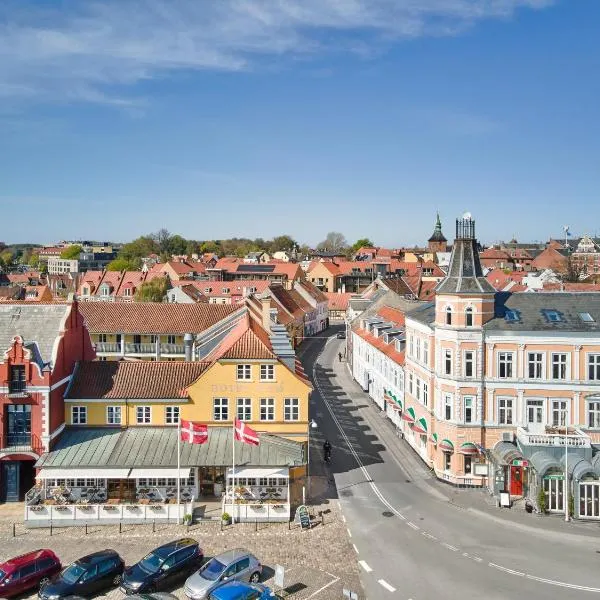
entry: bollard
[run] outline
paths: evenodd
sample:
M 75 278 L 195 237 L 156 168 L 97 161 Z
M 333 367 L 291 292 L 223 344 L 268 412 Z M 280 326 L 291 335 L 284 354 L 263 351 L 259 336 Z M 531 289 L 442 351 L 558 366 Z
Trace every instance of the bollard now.
M 292 531 L 291 530 L 291 521 L 289 518 L 288 523 L 288 530 Z
M 13 529 L 12 527 L 13 534 L 13 538 L 16 537 L 16 525 L 17 524 L 13 523 Z
M 258 530 L 258 520 L 259 519 L 255 518 L 255 532 L 259 531 Z
M 88 533 L 88 525 L 86 521 L 85 526 L 85 535 L 89 534 Z
M 119 534 L 123 533 L 122 532 L 122 523 L 120 520 L 119 525 Z
M 53 525 L 51 520 L 50 527 L 50 536 L 52 536 L 53 530 Z
M 322 525 L 324 528 L 325 524 L 325 516 L 323 512 L 322 514 Z
M 220 527 L 222 533 L 223 530 L 223 519 L 221 519 L 221 522 Z
M 153 520 L 153 526 L 152 531 L 154 534 L 155 530 L 155 526 L 156 522 L 157 521 Z

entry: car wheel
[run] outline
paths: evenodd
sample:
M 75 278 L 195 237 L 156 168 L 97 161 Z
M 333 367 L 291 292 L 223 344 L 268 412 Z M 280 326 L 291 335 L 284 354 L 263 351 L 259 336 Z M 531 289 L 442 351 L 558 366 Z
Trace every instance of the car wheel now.
M 41 579 L 39 583 L 40 588 L 44 587 L 49 581 L 49 578 L 47 577 L 45 577 Z
M 118 585 L 122 582 L 122 576 L 121 574 L 117 574 L 113 579 L 113 583 L 116 587 Z
M 260 580 L 260 573 L 258 572 L 256 572 L 252 574 L 250 578 L 250 582 L 254 583 L 258 583 Z
M 145 593 L 148 594 L 152 594 L 156 592 L 157 591 L 157 587 L 156 584 L 150 584 L 146 589 Z

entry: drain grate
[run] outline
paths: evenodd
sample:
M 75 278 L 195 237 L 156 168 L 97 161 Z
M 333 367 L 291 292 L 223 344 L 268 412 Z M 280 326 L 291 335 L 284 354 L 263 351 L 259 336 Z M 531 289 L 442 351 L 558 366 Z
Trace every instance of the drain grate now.
M 340 491 L 340 496 L 345 497 L 349 497 L 353 496 L 353 492 L 350 490 L 344 490 Z
M 390 511 L 384 511 L 383 513 L 382 511 L 382 516 L 387 517 L 393 517 L 394 515 L 395 514 Z

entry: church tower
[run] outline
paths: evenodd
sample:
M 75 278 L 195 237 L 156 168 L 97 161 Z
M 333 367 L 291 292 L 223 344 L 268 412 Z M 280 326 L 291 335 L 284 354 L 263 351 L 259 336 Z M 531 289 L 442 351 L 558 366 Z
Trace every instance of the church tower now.
M 438 212 L 435 228 L 432 235 L 428 241 L 428 247 L 430 251 L 434 253 L 439 252 L 447 252 L 447 240 L 442 232 L 442 227 L 440 217 Z

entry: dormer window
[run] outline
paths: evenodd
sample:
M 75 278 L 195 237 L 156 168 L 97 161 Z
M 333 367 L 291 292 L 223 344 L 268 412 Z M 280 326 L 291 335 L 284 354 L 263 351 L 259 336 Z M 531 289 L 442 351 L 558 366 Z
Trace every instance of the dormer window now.
M 558 311 L 554 310 L 544 310 L 543 312 L 549 322 L 560 322 L 563 320 L 561 315 Z
M 508 322 L 516 322 L 520 319 L 518 311 L 508 309 L 510 310 L 506 310 L 505 315 L 505 320 Z
M 473 325 L 473 308 L 471 307 L 467 307 L 465 311 L 465 323 L 466 327 L 472 327 Z
M 228 294 L 229 292 L 230 294 L 230 288 L 225 287 L 223 288 L 222 289 L 222 293 Z
M 446 325 L 451 325 L 452 323 L 452 309 L 449 305 L 446 309 L 445 313 L 446 315 L 446 320 L 445 318 Z
M 212 292 L 212 288 L 208 287 L 204 289 L 205 293 L 210 293 Z

